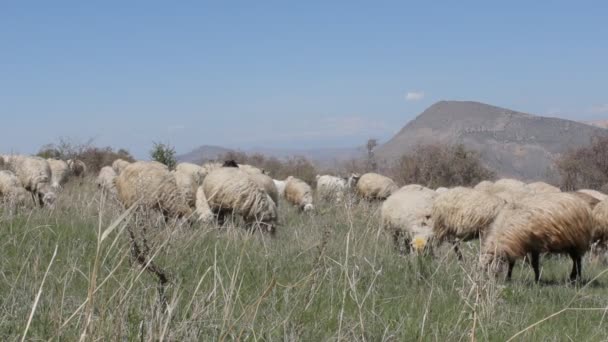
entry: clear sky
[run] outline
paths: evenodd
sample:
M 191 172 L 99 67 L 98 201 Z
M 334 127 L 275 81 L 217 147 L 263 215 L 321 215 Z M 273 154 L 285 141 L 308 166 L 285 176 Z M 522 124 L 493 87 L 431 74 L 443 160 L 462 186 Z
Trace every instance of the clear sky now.
M 387 138 L 431 104 L 441 99 L 474 100 L 531 113 L 579 120 L 608 119 L 608 1 L 452 1 L 448 2 L 312 1 L 107 1 L 0 1 L 0 152 L 34 153 L 43 144 L 64 136 L 80 142 L 95 138 L 95 144 L 126 148 L 143 158 L 153 141 L 171 142 L 182 153 L 204 143 L 245 148 L 252 146 L 304 148 L 352 146 L 362 144 L 367 137 Z

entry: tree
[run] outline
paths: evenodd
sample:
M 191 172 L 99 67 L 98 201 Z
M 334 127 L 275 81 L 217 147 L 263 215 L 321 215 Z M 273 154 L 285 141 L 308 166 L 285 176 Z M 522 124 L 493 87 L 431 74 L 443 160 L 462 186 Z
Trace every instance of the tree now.
M 153 147 L 151 151 L 150 150 L 150 155 L 152 159 L 165 165 L 170 169 L 174 169 L 177 163 L 176 156 L 175 158 L 176 152 L 174 147 L 163 143 L 153 142 Z
M 608 185 L 608 138 L 607 136 L 593 138 L 590 144 L 579 148 L 570 150 L 557 159 L 555 164 L 560 176 L 562 189 L 568 191 L 584 188 L 599 189 Z
M 378 166 L 375 157 L 374 151 L 375 147 L 377 147 L 378 144 L 377 139 L 368 139 L 366 146 L 367 150 L 367 167 L 368 171 L 376 171 Z

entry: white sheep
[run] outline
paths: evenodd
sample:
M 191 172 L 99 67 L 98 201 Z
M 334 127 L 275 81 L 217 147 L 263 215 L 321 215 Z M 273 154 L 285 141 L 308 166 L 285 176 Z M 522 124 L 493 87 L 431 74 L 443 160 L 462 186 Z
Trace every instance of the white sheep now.
M 25 189 L 31 193 L 35 202 L 41 206 L 53 204 L 56 198 L 56 194 L 52 191 L 51 182 L 51 170 L 47 161 L 43 158 L 37 157 L 18 155 L 12 155 L 5 158 L 5 166 L 16 175 Z
M 96 184 L 98 188 L 109 193 L 116 194 L 116 188 L 114 182 L 117 175 L 113 168 L 110 166 L 104 166 L 100 171 L 96 180 Z
M 304 211 L 310 211 L 314 209 L 313 202 L 313 198 L 312 189 L 307 183 L 300 179 L 296 178 L 290 175 L 285 181 L 286 182 L 285 189 L 285 198 L 288 202 Z
M 398 190 L 398 188 L 394 181 L 387 177 L 376 173 L 366 173 L 359 178 L 355 187 L 357 194 L 361 197 L 368 200 L 384 200 L 390 196 L 394 191 Z
M 28 194 L 26 189 L 22 185 L 18 178 L 13 172 L 6 170 L 0 170 L 0 198 L 4 202 L 16 206 L 21 205 L 25 205 L 28 198 Z
M 403 240 L 406 252 L 410 251 L 410 245 L 415 238 L 418 238 L 418 242 L 413 246 L 417 252 L 421 252 L 424 247 L 431 238 L 433 223 L 431 218 L 433 203 L 437 193 L 430 189 L 420 186 L 406 186 L 396 191 L 384 201 L 381 210 L 381 222 L 382 228 L 392 236 L 396 247 L 400 252 L 404 252 L 402 242 Z
M 275 186 L 280 197 L 284 197 L 285 183 L 285 181 L 284 181 L 273 179 Z
M 240 215 L 248 226 L 258 226 L 269 232 L 274 233 L 277 219 L 277 208 L 275 203 L 267 192 L 254 181 L 250 174 L 238 168 L 224 167 L 213 170 L 206 176 L 202 186 L 197 189 L 196 198 L 196 211 L 202 221 L 207 222 L 217 215 L 221 225 L 226 215 L 233 214 Z
M 341 202 L 344 197 L 348 187 L 348 179 L 329 175 L 316 175 L 316 190 L 319 198 L 329 201 Z
M 130 162 L 124 160 L 119 158 L 113 161 L 112 166 L 113 170 L 116 172 L 117 176 L 120 175 L 123 170 L 131 164 Z
M 51 171 L 51 186 L 55 189 L 61 189 L 63 185 L 67 182 L 71 173 L 71 170 L 67 162 L 61 160 L 49 158 L 47 161 L 50 167 Z

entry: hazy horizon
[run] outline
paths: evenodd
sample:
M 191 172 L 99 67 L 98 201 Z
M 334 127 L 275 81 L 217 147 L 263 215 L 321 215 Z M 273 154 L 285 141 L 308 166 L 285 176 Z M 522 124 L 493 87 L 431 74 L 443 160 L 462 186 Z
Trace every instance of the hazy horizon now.
M 263 3 L 201 3 L 197 2 L 128 4 L 110 1 L 99 4 L 59 1 L 33 5 L 20 2 L 0 5 L 0 115 L 1 121 L 0 152 L 35 153 L 39 147 L 65 137 L 81 143 L 93 138 L 96 145 L 126 148 L 139 158 L 146 158 L 153 141 L 170 142 L 180 154 L 204 144 L 244 149 L 250 147 L 304 149 L 359 146 L 372 136 L 384 142 L 427 107 L 440 100 L 471 100 L 533 114 L 582 121 L 608 119 L 608 95 L 606 91 L 608 48 L 603 42 L 608 33 L 604 18 L 608 4 L 599 1 L 592 6 L 562 2 L 547 4 L 520 2 L 499 3 L 473 2 L 444 5 L 413 3 L 356 4 L 351 2 Z

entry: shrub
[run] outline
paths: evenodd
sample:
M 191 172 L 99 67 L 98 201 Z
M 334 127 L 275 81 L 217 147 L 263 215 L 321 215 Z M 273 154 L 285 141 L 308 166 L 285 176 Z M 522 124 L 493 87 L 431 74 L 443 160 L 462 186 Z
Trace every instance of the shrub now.
M 168 144 L 153 142 L 153 147 L 151 151 L 150 150 L 150 155 L 152 159 L 165 165 L 170 169 L 174 169 L 177 163 L 176 156 L 176 152 L 173 146 L 171 146 Z
M 555 163 L 560 176 L 560 180 L 562 189 L 568 191 L 584 188 L 596 189 L 599 190 L 608 188 L 608 137 L 594 137 L 589 145 L 568 151 L 558 158 Z

